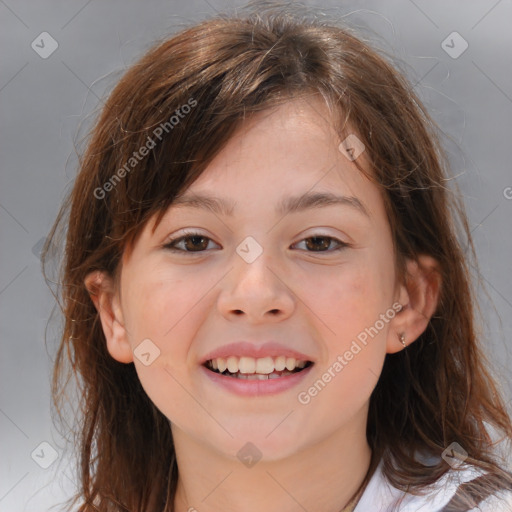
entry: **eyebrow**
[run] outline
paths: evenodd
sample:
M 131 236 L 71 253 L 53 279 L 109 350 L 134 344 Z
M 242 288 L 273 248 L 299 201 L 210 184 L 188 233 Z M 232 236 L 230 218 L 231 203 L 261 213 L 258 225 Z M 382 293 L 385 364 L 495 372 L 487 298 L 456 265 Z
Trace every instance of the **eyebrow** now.
M 368 217 L 371 217 L 363 204 L 357 197 L 351 196 L 341 196 L 326 192 L 308 192 L 298 196 L 289 196 L 282 199 L 277 206 L 275 212 L 280 215 L 285 215 L 289 213 L 301 212 L 309 209 L 325 207 L 336 205 L 348 206 Z M 236 206 L 236 202 L 228 199 L 201 194 L 186 194 L 177 198 L 172 202 L 171 206 L 195 208 L 208 210 L 220 215 L 233 216 Z

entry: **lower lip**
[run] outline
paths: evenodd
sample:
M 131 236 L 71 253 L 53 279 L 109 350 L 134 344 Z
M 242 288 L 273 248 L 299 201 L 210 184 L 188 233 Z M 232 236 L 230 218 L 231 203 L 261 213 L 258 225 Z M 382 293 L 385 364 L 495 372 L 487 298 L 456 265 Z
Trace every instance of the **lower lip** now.
M 209 370 L 205 367 L 201 365 L 201 369 L 212 381 L 233 393 L 242 396 L 254 396 L 271 395 L 280 393 L 290 389 L 299 384 L 309 373 L 314 365 L 310 366 L 297 373 L 273 379 L 261 380 L 249 380 L 226 376 Z

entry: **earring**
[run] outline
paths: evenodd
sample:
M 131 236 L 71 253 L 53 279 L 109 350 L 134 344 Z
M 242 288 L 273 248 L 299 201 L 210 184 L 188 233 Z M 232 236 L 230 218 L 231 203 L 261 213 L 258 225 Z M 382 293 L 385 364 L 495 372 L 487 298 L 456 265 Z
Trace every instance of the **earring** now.
M 402 344 L 403 344 L 404 348 L 406 348 L 405 336 L 404 333 L 400 333 L 399 335 L 399 339 Z

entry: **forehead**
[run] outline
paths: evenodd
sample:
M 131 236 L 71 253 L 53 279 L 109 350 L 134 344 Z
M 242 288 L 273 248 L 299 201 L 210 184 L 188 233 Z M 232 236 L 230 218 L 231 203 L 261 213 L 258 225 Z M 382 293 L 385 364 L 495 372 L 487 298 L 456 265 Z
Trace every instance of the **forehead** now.
M 268 111 L 260 112 L 247 119 L 240 127 L 194 183 L 174 200 L 172 207 L 177 209 L 183 205 L 198 206 L 201 197 L 204 205 L 214 211 L 232 214 L 236 207 L 236 199 L 240 194 L 240 189 L 249 190 L 248 199 L 257 197 L 259 192 L 263 192 L 266 204 L 272 201 L 276 203 L 276 214 L 292 211 L 302 204 L 295 196 L 305 194 L 314 195 L 333 191 L 344 192 L 344 196 L 352 198 L 352 204 L 368 215 L 371 208 L 365 208 L 362 200 L 354 197 L 356 189 L 361 193 L 378 193 L 376 186 L 360 170 L 358 166 L 370 174 L 364 146 L 356 134 L 349 130 L 341 135 L 336 132 L 331 114 L 323 101 L 315 98 L 304 100 L 294 100 Z M 209 201 L 206 197 L 223 196 L 222 201 Z M 285 199 L 279 192 L 290 192 Z

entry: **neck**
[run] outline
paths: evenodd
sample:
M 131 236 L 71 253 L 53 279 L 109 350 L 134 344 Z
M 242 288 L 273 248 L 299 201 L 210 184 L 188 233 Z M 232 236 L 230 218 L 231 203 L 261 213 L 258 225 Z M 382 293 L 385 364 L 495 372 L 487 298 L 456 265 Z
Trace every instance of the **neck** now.
M 339 512 L 354 498 L 366 477 L 371 462 L 371 450 L 366 440 L 366 417 L 354 419 L 352 424 L 284 459 L 268 461 L 264 457 L 251 468 L 244 467 L 240 462 L 220 455 L 203 443 L 197 443 L 173 425 L 173 433 L 180 476 L 174 503 L 174 512 L 259 512 L 263 510 L 270 512 L 295 512 L 300 509 L 321 512 Z

